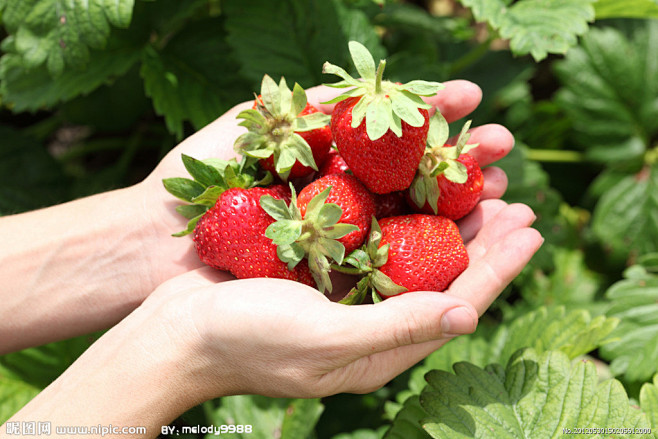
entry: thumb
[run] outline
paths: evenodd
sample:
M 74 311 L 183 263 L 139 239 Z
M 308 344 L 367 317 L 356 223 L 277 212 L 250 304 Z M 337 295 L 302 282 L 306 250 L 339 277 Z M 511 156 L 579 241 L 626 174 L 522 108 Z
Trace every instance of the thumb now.
M 349 308 L 352 314 L 350 322 L 344 322 L 353 328 L 358 326 L 360 329 L 352 341 L 357 351 L 373 353 L 381 352 L 409 345 L 421 344 L 430 341 L 449 338 L 459 335 L 473 332 L 477 326 L 478 314 L 474 307 L 467 301 L 458 297 L 436 292 L 413 292 L 394 297 L 377 304 Z

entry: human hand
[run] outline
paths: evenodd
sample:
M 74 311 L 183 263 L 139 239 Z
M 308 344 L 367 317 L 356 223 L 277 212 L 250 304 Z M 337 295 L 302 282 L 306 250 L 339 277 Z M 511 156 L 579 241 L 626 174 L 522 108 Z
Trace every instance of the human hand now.
M 246 130 L 237 124 L 236 117 L 239 112 L 252 106 L 252 102 L 245 102 L 233 108 L 209 125 L 184 141 L 167 155 L 149 177 L 140 185 L 150 218 L 151 263 L 152 279 L 162 282 L 178 274 L 202 266 L 189 239 L 172 239 L 171 233 L 184 229 L 187 221 L 174 211 L 178 201 L 165 191 L 162 185 L 162 178 L 188 175 L 181 161 L 181 154 L 185 154 L 201 159 L 212 157 L 227 159 L 237 156 L 233 148 L 234 140 Z M 449 122 L 462 118 L 472 112 L 481 102 L 481 91 L 477 85 L 467 81 L 456 80 L 445 82 L 446 87 L 435 96 L 424 99 L 439 110 Z M 471 152 L 482 168 L 505 156 L 513 148 L 514 139 L 509 131 L 500 125 L 491 124 L 471 129 L 471 143 L 480 143 L 480 146 Z M 483 170 L 485 181 L 482 196 L 482 200 L 500 197 L 506 189 L 507 179 L 503 171 L 494 167 L 489 167 Z M 340 93 L 338 89 L 322 86 L 307 89 L 308 101 L 321 111 L 329 114 L 335 105 L 322 104 Z
M 526 264 L 541 244 L 542 239 L 537 231 L 528 227 L 534 219 L 532 211 L 524 205 L 510 205 L 498 200 L 482 202 L 475 211 L 461 222 L 461 231 L 465 238 L 471 262 L 469 268 L 456 279 L 445 293 L 415 292 L 391 298 L 374 305 L 348 306 L 334 303 L 317 291 L 301 284 L 281 279 L 254 279 L 229 281 L 231 276 L 206 267 L 176 278 L 162 285 L 144 304 L 150 307 L 159 303 L 170 302 L 165 320 L 175 323 L 181 333 L 180 339 L 193 345 L 199 356 L 191 360 L 200 380 L 196 387 L 204 390 L 203 399 L 238 393 L 253 393 L 281 397 L 317 397 L 342 392 L 360 393 L 374 391 L 457 335 L 473 332 L 478 318 Z M 442 320 L 449 310 L 457 310 L 453 320 Z

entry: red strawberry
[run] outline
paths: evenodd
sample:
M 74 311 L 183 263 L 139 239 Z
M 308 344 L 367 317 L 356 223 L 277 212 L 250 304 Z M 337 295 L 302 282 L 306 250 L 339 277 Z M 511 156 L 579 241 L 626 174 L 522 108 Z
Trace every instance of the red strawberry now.
M 244 120 L 239 124 L 248 128 L 248 132 L 238 137 L 235 143 L 235 149 L 239 153 L 259 160 L 263 168 L 277 174 L 285 181 L 289 178 L 304 177 L 318 170 L 318 166 L 324 161 L 332 143 L 331 131 L 328 125 L 331 116 L 322 113 L 308 103 L 303 89 L 296 83 L 291 93 L 283 77 L 278 85 L 266 74 L 261 84 L 261 94 L 256 98 L 253 109 L 242 111 L 237 117 Z
M 372 217 L 375 213 L 375 202 L 372 195 L 353 175 L 345 174 L 332 174 L 316 180 L 305 187 L 299 194 L 297 202 L 301 215 L 305 218 L 307 208 L 312 199 L 328 188 L 331 189 L 324 203 L 334 203 L 341 208 L 342 214 L 337 223 L 356 225 L 358 229 L 337 240 L 345 246 L 345 251 L 349 253 L 363 244 L 369 232 Z
M 375 204 L 375 217 L 379 219 L 391 216 L 398 216 L 410 213 L 407 201 L 405 197 L 405 191 L 397 191 L 385 194 L 374 194 Z M 329 154 L 324 164 L 320 169 L 318 173 L 318 178 L 333 174 L 352 173 L 344 160 L 337 151 L 332 149 Z
M 259 206 L 260 197 L 267 195 L 285 201 L 290 200 L 290 191 L 284 186 L 278 185 L 265 188 L 253 188 L 249 189 L 233 188 L 226 191 L 220 196 L 215 206 L 208 210 L 198 222 L 194 231 L 194 241 L 197 252 L 202 262 L 217 269 L 229 271 L 238 278 L 270 277 L 294 280 L 312 286 L 316 285 L 305 262 L 298 264 L 293 270 L 289 270 L 286 263 L 280 261 L 277 255 L 277 248 L 265 234 L 266 230 L 275 220 Z
M 345 262 L 355 268 L 339 267 L 338 271 L 366 274 L 341 302 L 349 304 L 362 303 L 367 291 L 370 290 L 375 301 L 403 293 L 417 291 L 444 291 L 456 277 L 460 275 L 468 266 L 469 260 L 464 244 L 456 224 L 448 218 L 432 215 L 414 214 L 383 219 L 378 223 L 373 221 L 370 236 L 364 248 L 357 250 L 345 258 Z
M 441 216 L 415 214 L 399 217 L 386 218 L 380 221 L 382 237 L 379 248 L 389 244 L 388 259 L 378 270 L 387 275 L 393 282 L 405 288 L 409 291 L 444 291 L 454 279 L 468 267 L 469 259 L 462 239 L 456 224 L 451 220 Z M 384 291 L 379 292 L 384 295 Z
M 331 127 L 334 140 L 340 153 L 354 174 L 371 191 L 379 194 L 408 189 L 424 151 L 428 127 L 430 105 L 424 103 L 420 97 L 433 95 L 444 86 L 436 82 L 412 81 L 406 84 L 399 84 L 381 80 L 386 63 L 382 59 L 376 71 L 374 60 L 366 48 L 353 40 L 348 44 L 353 61 L 363 80 L 356 80 L 339 67 L 326 62 L 322 72 L 337 75 L 345 79 L 331 86 L 353 88 L 329 102 L 338 102 L 331 116 Z
M 199 160 L 183 154 L 182 159 L 185 167 L 193 179 L 177 177 L 163 179 L 163 184 L 166 190 L 173 195 L 191 204 L 177 206 L 176 211 L 189 220 L 186 229 L 172 236 L 182 236 L 192 233 L 199 219 L 215 204 L 222 193 L 230 188 L 248 188 L 271 183 L 272 179 L 271 174 L 267 174 L 262 180 L 256 180 L 260 170 L 255 162 L 247 163 L 245 156 L 240 164 L 234 159 L 227 161 L 212 158 L 204 160 Z
M 373 140 L 369 137 L 364 122 L 355 128 L 351 128 L 354 106 L 359 102 L 359 98 L 350 98 L 337 104 L 332 114 L 331 121 L 332 133 L 339 151 L 352 171 L 372 192 L 380 194 L 403 190 L 409 187 L 415 175 L 418 164 L 424 152 L 428 126 L 429 114 L 427 110 L 423 109 L 419 110 L 423 119 L 423 125 L 419 127 L 414 127 L 402 121 L 402 133 L 400 137 L 389 129 L 383 136 Z
M 431 120 L 427 151 L 419 166 L 417 175 L 408 192 L 409 204 L 419 212 L 444 216 L 453 220 L 457 220 L 470 213 L 480 200 L 484 181 L 483 174 L 476 160 L 466 152 L 478 145 L 466 145 L 470 136 L 467 132 L 470 122 L 466 123 L 455 146 L 451 146 L 444 143 L 448 136 L 448 126 L 446 120 L 437 112 Z
M 316 176 L 318 178 L 333 174 L 339 174 L 349 172 L 349 168 L 345 161 L 340 155 L 336 149 L 330 149 L 327 155 L 326 159 L 320 168 Z
M 348 174 L 333 174 L 321 178 L 311 183 L 303 189 L 297 198 L 293 190 L 290 206 L 266 196 L 261 201 L 261 206 L 278 221 L 267 228 L 266 234 L 278 247 L 278 256 L 292 267 L 304 258 L 308 259 L 310 269 L 321 291 L 332 288 L 328 274 L 331 268 L 331 261 L 342 263 L 345 253 L 354 250 L 362 244 L 368 234 L 371 218 L 375 211 L 373 195 L 353 176 Z

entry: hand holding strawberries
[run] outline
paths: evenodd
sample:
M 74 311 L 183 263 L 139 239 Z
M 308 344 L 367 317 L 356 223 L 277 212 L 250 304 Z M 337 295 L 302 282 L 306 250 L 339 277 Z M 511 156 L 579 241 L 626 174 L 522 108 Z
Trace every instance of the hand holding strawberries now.
M 10 315 L 3 315 L 0 335 L 24 326 L 22 334 L 0 348 L 6 351 L 97 330 L 123 320 L 97 342 L 69 370 L 16 416 L 37 419 L 42 412 L 67 424 L 110 416 L 115 424 L 131 425 L 131 413 L 143 413 L 140 423 L 156 428 L 204 399 L 237 393 L 256 393 L 274 396 L 322 396 L 340 392 L 368 392 L 376 389 L 454 337 L 474 330 L 478 318 L 521 270 L 542 243 L 541 235 L 529 227 L 535 217 L 528 207 L 499 201 L 507 182 L 504 172 L 488 165 L 505 156 L 514 144 L 509 131 L 494 124 L 470 130 L 469 162 L 483 168 L 470 187 L 480 202 L 453 217 L 402 215 L 398 204 L 416 177 L 417 184 L 407 196 L 418 201 L 416 207 L 437 213 L 454 183 L 461 184 L 460 170 L 475 168 L 463 162 L 466 132 L 460 139 L 444 140 L 444 136 L 421 134 L 435 107 L 448 122 L 462 118 L 476 108 L 482 95 L 476 85 L 463 81 L 448 81 L 438 95 L 427 92 L 431 84 L 383 84 L 382 67 L 374 73 L 374 96 L 353 94 L 334 112 L 335 126 L 357 131 L 337 141 L 340 153 L 350 156 L 353 140 L 385 147 L 399 142 L 392 137 L 411 133 L 419 146 L 412 148 L 415 163 L 401 188 L 391 171 L 378 169 L 367 196 L 354 196 L 360 207 L 354 210 L 334 189 L 345 183 L 346 193 L 363 193 L 353 180 L 369 180 L 358 152 L 345 161 L 355 177 L 331 173 L 301 190 L 296 205 L 291 187 L 281 183 L 309 170 L 321 169 L 328 154 L 314 150 L 306 130 L 328 118 L 308 108 L 308 103 L 324 114 L 332 113 L 335 90 L 323 86 L 310 89 L 303 100 L 298 88 L 265 80 L 260 99 L 237 106 L 174 149 L 144 182 L 128 189 L 3 221 L 18 242 L 37 242 L 22 259 L 5 254 L 4 261 L 25 261 L 42 268 L 38 285 L 49 294 L 26 295 L 32 308 L 21 313 L 21 295 L 11 294 Z M 336 303 L 308 285 L 327 283 L 327 267 L 355 257 L 350 250 L 367 252 L 373 261 L 362 263 L 368 273 L 360 283 L 391 298 L 381 303 L 351 307 Z M 444 264 L 443 237 L 459 263 L 446 281 L 431 271 L 401 269 L 410 255 L 412 268 L 425 259 Z M 182 175 L 188 170 L 195 179 L 169 181 L 170 192 L 191 203 L 179 208 L 161 186 L 163 179 Z M 120 414 L 113 410 L 122 396 L 135 392 L 143 396 L 134 407 L 123 406 Z M 355 213 L 396 212 L 373 227 Z M 332 274 L 337 299 L 355 285 Z M 391 283 L 416 292 L 397 296 L 381 286 Z M 23 276 L 13 276 L 7 291 L 25 290 Z M 390 113 L 368 107 L 394 97 Z M 409 115 L 404 99 L 414 101 L 422 121 Z M 366 79 L 372 79 L 370 60 L 357 66 Z M 64 249 L 69 253 L 49 258 L 44 246 Z M 233 161 L 236 141 L 249 160 Z M 254 170 L 259 161 L 275 175 L 264 176 Z M 170 237 L 175 232 L 193 233 L 194 239 Z M 347 111 L 367 125 L 353 127 Z M 411 163 L 400 147 L 398 165 Z M 352 242 L 355 235 L 367 242 L 364 250 Z M 65 295 L 60 294 L 62 273 L 67 273 Z M 88 275 L 109 274 L 94 285 Z M 63 244 L 54 236 L 77 233 Z M 79 254 L 86 255 L 85 270 L 80 270 Z M 6 263 L 7 274 L 17 270 L 15 263 Z M 71 228 L 64 218 L 82 219 Z M 381 116 L 386 113 L 387 131 L 382 129 Z M 425 96 L 421 99 L 408 96 L 414 90 Z M 80 386 L 80 377 L 87 377 L 89 386 Z M 367 120 L 375 118 L 375 127 L 368 129 Z M 112 215 L 127 219 L 117 225 Z M 154 290 L 154 294 L 124 319 Z M 233 276 L 258 278 L 236 280 Z

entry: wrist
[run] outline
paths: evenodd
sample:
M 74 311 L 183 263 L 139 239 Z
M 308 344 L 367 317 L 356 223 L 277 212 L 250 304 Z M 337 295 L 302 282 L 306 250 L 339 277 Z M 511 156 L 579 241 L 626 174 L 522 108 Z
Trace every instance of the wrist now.
M 176 320 L 175 301 L 161 305 L 152 300 L 141 307 L 105 334 L 93 345 L 61 376 L 18 413 L 13 417 L 14 421 L 37 419 L 51 422 L 53 427 L 72 425 L 85 426 L 110 425 L 124 427 L 147 427 L 147 436 L 154 437 L 160 432 L 161 426 L 166 425 L 182 413 L 203 401 L 205 393 L 198 386 L 200 369 L 206 368 L 198 360 L 197 345 L 194 335 L 187 332 L 188 327 L 179 325 Z

